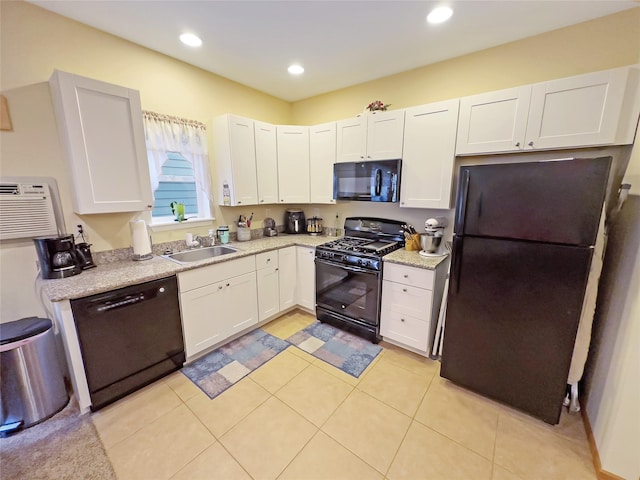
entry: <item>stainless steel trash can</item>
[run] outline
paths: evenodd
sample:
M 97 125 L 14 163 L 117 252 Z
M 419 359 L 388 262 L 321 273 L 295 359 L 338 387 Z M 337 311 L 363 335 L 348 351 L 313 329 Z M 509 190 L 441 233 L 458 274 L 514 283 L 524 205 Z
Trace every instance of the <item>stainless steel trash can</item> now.
M 50 319 L 34 317 L 29 317 L 14 321 L 0 324 L 0 435 L 4 436 L 21 429 L 29 427 L 50 417 L 64 408 L 69 400 L 57 351 L 55 336 Z

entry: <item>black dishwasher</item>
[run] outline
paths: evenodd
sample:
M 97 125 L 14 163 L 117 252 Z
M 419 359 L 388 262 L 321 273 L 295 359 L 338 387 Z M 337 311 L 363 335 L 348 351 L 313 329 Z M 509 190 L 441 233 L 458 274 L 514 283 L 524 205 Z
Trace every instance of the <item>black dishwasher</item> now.
M 90 410 L 95 411 L 150 383 L 182 367 L 185 357 L 183 337 L 179 305 L 177 280 L 175 276 L 70 301 L 77 329 L 92 405 Z

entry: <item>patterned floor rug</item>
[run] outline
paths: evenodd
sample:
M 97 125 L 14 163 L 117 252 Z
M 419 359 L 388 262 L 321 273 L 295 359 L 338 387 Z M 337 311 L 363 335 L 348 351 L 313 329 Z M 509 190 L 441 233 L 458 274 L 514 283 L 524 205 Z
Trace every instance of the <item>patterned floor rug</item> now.
M 353 376 L 357 379 L 382 350 L 380 346 L 329 325 L 316 321 L 311 325 L 288 338 L 287 341 L 310 354 L 332 365 Z
M 212 399 L 221 393 L 260 366 L 290 346 L 287 342 L 271 335 L 261 329 L 257 329 L 217 349 L 183 368 L 181 372 L 185 375 Z

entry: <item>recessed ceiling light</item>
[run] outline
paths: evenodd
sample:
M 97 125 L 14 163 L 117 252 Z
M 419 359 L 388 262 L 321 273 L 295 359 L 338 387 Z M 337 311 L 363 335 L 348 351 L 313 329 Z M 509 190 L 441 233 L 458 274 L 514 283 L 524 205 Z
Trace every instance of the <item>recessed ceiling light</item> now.
M 291 74 L 295 75 L 299 75 L 303 73 L 304 72 L 304 68 L 302 66 L 295 64 L 288 67 L 288 72 Z
M 189 33 L 182 33 L 179 38 L 185 44 L 189 46 L 196 47 L 198 47 L 202 45 L 202 40 L 197 36 L 193 34 Z
M 438 7 L 434 9 L 429 13 L 427 17 L 427 21 L 432 24 L 436 24 L 444 22 L 448 20 L 452 16 L 453 12 L 451 8 L 442 6 L 444 7 Z

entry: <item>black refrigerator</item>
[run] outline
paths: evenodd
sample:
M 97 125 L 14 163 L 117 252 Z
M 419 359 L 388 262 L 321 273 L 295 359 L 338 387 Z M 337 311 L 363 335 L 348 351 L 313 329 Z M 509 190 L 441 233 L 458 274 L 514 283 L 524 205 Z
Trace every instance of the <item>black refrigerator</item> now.
M 558 424 L 595 242 L 598 231 L 612 157 L 552 161 L 466 166 L 461 167 L 457 194 L 450 280 L 446 310 L 446 323 L 441 364 L 441 376 L 469 389 L 522 410 L 551 424 Z

